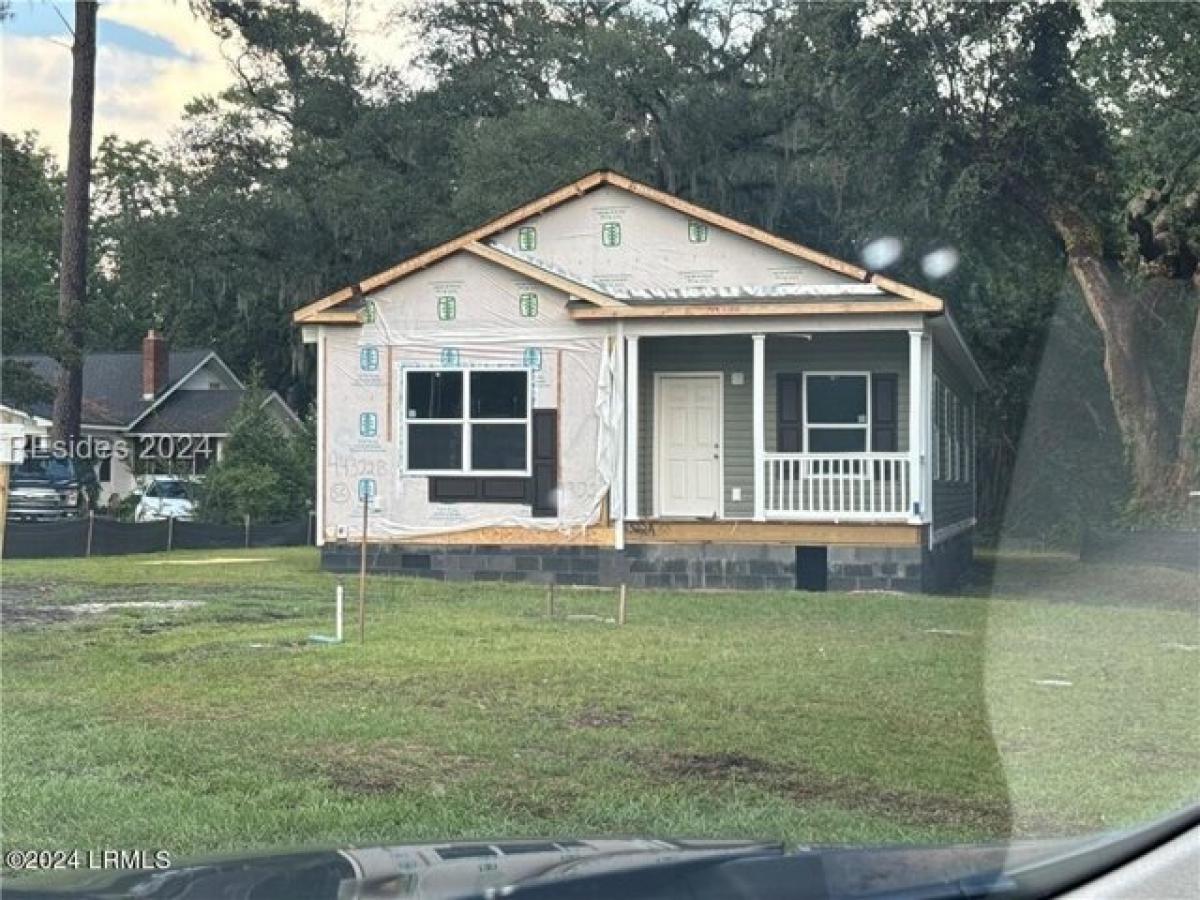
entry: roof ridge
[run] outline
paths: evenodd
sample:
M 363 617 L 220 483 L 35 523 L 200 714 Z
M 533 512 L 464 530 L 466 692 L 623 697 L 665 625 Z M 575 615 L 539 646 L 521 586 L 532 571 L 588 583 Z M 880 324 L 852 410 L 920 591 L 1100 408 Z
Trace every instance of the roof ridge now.
M 90 349 L 84 351 L 84 356 L 95 355 L 141 355 L 142 350 L 138 349 L 128 350 L 114 350 Z M 188 353 L 217 352 L 215 348 L 199 346 L 195 347 L 173 347 L 167 346 L 168 353 Z M 14 353 L 6 354 L 5 358 L 10 359 L 33 358 L 43 358 L 58 361 L 51 353 L 44 353 L 30 352 L 26 353 Z

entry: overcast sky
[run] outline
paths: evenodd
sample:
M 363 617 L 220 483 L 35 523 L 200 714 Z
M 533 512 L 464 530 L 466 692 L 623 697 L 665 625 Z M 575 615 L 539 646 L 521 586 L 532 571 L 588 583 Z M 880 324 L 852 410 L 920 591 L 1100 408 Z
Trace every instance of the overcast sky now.
M 218 39 L 190 13 L 186 0 L 104 0 L 99 12 L 96 104 L 93 149 L 104 135 L 115 133 L 125 139 L 163 140 L 179 123 L 185 104 L 195 96 L 218 92 L 233 82 Z M 13 17 L 0 26 L 4 31 L 0 46 L 0 119 L 6 132 L 38 131 L 43 142 L 64 160 L 67 140 L 71 60 L 69 22 L 73 21 L 73 3 L 42 0 L 12 0 Z M 384 0 L 353 0 L 359 50 L 371 61 L 401 62 L 411 56 L 412 44 L 390 21 L 389 12 L 401 3 Z M 315 8 L 341 10 L 342 0 L 310 0 Z

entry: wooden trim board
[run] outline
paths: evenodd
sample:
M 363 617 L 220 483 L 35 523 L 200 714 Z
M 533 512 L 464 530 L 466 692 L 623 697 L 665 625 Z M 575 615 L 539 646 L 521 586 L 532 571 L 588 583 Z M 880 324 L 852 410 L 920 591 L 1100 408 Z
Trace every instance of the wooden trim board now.
M 597 525 L 567 534 L 558 531 L 516 527 L 495 527 L 474 529 L 463 531 L 420 536 L 393 541 L 371 541 L 370 543 L 437 544 L 451 544 L 508 545 L 512 546 L 523 545 L 570 546 L 574 545 L 597 546 L 613 546 L 613 527 Z
M 608 295 L 553 272 L 477 242 L 472 242 L 462 247 L 465 251 L 568 294 L 587 301 L 603 308 L 623 308 L 625 304 Z
M 902 524 L 796 523 L 786 522 L 650 520 L 626 523 L 626 544 L 689 544 L 706 543 L 917 547 L 922 545 L 923 526 Z M 609 525 L 595 525 L 573 533 L 517 527 L 496 527 L 418 536 L 388 541 L 373 540 L 368 543 L 438 544 L 523 545 L 555 546 L 562 545 L 613 546 L 614 528 Z
M 619 307 L 580 307 L 569 311 L 569 316 L 576 320 L 646 319 L 710 317 L 773 316 L 807 316 L 838 314 L 886 314 L 942 311 L 941 301 L 937 301 L 936 307 L 925 301 L 864 300 L 802 303 L 764 303 L 684 305 L 627 305 Z
M 700 543 L 849 545 L 906 547 L 921 546 L 922 526 L 899 524 L 792 522 L 646 520 L 628 525 L 626 543 Z

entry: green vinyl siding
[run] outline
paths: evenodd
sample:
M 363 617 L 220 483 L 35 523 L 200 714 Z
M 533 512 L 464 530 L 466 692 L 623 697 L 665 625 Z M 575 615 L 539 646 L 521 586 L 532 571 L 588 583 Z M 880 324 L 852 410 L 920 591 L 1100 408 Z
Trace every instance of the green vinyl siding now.
M 776 387 L 778 374 L 815 373 L 825 371 L 862 372 L 897 375 L 898 415 L 897 452 L 907 452 L 909 446 L 908 435 L 908 332 L 863 332 L 857 333 L 813 334 L 810 340 L 800 336 L 769 335 L 766 340 L 766 385 L 764 397 L 766 426 L 765 441 L 766 452 L 775 452 L 777 447 L 776 416 Z
M 655 373 L 670 372 L 720 372 L 722 376 L 724 445 L 723 449 L 724 509 L 726 518 L 750 518 L 753 514 L 753 456 L 751 419 L 753 399 L 751 388 L 752 349 L 750 336 L 678 338 L 642 338 L 639 343 L 639 514 L 650 517 L 654 510 L 652 482 L 654 462 L 653 446 Z M 742 489 L 742 500 L 734 503 L 730 498 L 734 487 Z M 743 385 L 731 384 L 733 372 L 743 372 Z
M 974 502 L 976 482 L 973 472 L 971 479 L 966 481 L 951 481 L 944 478 L 933 480 L 932 515 L 934 531 L 971 518 L 975 515 Z M 939 350 L 935 344 L 933 362 L 934 374 L 964 402 L 971 405 L 974 390 L 970 383 Z M 929 396 L 933 398 L 933 386 L 929 385 Z M 933 447 L 932 452 L 937 453 L 937 448 Z
M 751 518 L 753 514 L 753 342 L 749 335 L 641 338 L 639 344 L 639 380 L 638 507 L 642 518 L 655 515 L 653 484 L 654 460 L 653 434 L 656 415 L 654 405 L 655 373 L 716 372 L 722 373 L 724 444 L 723 448 L 724 510 L 725 518 Z M 898 383 L 898 449 L 904 453 L 908 447 L 908 337 L 906 332 L 876 332 L 870 333 L 816 334 L 810 339 L 770 334 L 766 339 L 765 450 L 772 453 L 776 445 L 776 376 L 785 373 L 828 371 L 862 371 L 897 375 Z M 741 489 L 741 500 L 731 500 L 734 488 Z M 741 384 L 733 384 L 734 373 L 741 373 Z

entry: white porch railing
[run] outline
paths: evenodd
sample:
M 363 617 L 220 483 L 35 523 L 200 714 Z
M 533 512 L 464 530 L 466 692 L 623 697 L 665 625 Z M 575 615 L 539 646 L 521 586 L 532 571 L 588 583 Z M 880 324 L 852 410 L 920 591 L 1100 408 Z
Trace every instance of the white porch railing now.
M 764 455 L 765 471 L 764 516 L 777 519 L 904 519 L 909 518 L 911 506 L 911 483 L 909 455 L 897 453 L 810 454 L 768 453 Z

